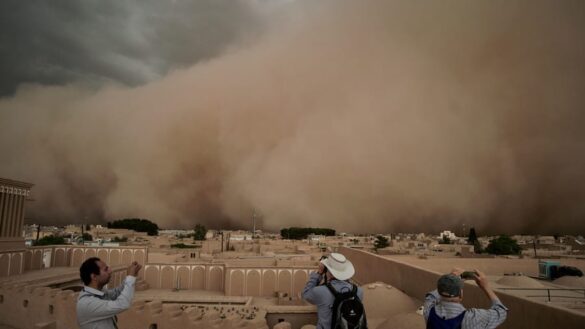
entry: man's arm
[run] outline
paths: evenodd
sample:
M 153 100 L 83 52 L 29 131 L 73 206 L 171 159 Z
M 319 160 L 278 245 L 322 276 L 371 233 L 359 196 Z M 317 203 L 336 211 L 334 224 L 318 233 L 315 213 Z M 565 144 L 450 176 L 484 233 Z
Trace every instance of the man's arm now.
M 115 300 L 121 293 L 124 288 L 125 284 L 124 281 L 121 285 L 115 288 L 104 291 L 105 296 L 110 300 Z M 135 278 L 137 277 L 138 273 L 141 268 L 141 265 L 136 262 L 133 262 L 127 269 L 127 276 L 131 276 Z
M 425 295 L 424 308 L 423 313 L 425 320 L 426 321 L 427 321 L 430 313 L 430 310 L 437 304 L 440 299 L 440 295 L 436 289 L 430 292 L 429 292 Z
M 505 321 L 508 309 L 503 305 L 491 287 L 484 273 L 476 269 L 475 281 L 479 287 L 483 290 L 486 295 L 492 302 L 492 307 L 487 310 L 475 310 L 474 316 L 481 324 L 480 328 L 493 329 Z
M 320 304 L 320 295 L 315 293 L 313 288 L 315 288 L 318 284 L 324 271 L 324 265 L 320 263 L 319 266 L 319 270 L 316 272 L 312 272 L 310 275 L 306 285 L 302 293 L 302 298 L 313 304 Z
M 489 299 L 493 302 L 499 302 L 499 299 L 491 288 L 487 279 L 487 278 L 484 273 L 476 269 L 474 270 L 476 274 L 474 279 L 476 283 L 484 292 Z
M 86 323 L 111 317 L 129 308 L 131 304 L 134 292 L 134 287 L 136 278 L 132 276 L 126 276 L 122 289 L 119 295 L 116 299 L 112 300 L 101 299 L 90 295 L 80 298 L 77 305 L 78 318 L 81 326 Z

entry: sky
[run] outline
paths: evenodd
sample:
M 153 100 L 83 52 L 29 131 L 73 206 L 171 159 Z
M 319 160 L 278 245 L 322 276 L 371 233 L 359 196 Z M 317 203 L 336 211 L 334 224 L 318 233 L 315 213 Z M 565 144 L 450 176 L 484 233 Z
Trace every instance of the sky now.
M 330 227 L 342 232 L 435 232 L 474 227 L 478 233 L 583 234 L 585 226 L 585 92 L 585 4 L 581 1 L 440 1 L 271 1 L 267 0 L 133 1 L 7 1 L 0 3 L 0 177 L 33 182 L 33 201 L 27 203 L 26 222 L 44 224 L 99 223 L 127 217 L 149 218 L 164 228 L 191 228 L 200 223 L 210 228 L 250 228 L 254 211 L 262 218 L 262 228 L 275 231 L 288 226 Z

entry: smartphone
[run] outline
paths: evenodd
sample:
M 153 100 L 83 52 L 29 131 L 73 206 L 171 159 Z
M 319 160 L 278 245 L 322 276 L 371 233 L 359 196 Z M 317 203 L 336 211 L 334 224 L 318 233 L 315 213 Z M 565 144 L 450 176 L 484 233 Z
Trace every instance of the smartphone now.
M 467 280 L 472 280 L 476 278 L 477 274 L 475 271 L 465 271 L 460 275 L 462 279 Z

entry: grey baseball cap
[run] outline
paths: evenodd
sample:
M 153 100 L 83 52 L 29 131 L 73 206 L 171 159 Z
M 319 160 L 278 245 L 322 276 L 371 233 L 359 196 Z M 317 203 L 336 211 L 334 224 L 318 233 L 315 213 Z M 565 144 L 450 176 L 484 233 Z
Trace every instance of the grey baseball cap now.
M 437 283 L 437 288 L 438 292 L 441 296 L 448 297 L 457 297 L 461 296 L 461 291 L 463 287 L 463 280 L 458 276 L 451 274 L 447 274 L 440 277 Z

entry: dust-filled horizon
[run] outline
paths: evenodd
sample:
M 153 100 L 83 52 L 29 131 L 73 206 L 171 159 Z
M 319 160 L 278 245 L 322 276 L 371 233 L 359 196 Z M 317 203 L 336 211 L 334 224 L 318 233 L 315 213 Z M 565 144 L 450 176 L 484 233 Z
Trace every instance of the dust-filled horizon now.
M 585 222 L 585 4 L 581 1 L 336 1 L 191 1 L 181 0 L 170 2 L 65 1 L 69 6 L 10 1 L 12 11 L 2 10 L 0 98 L 0 177 L 33 182 L 33 201 L 27 203 L 26 222 L 43 224 L 100 223 L 126 217 L 147 218 L 166 228 L 191 228 L 200 223 L 210 228 L 250 228 L 253 211 L 261 218 L 261 229 L 274 230 L 291 226 L 330 227 L 342 232 L 428 232 L 474 226 L 479 233 L 551 233 L 584 234 Z

